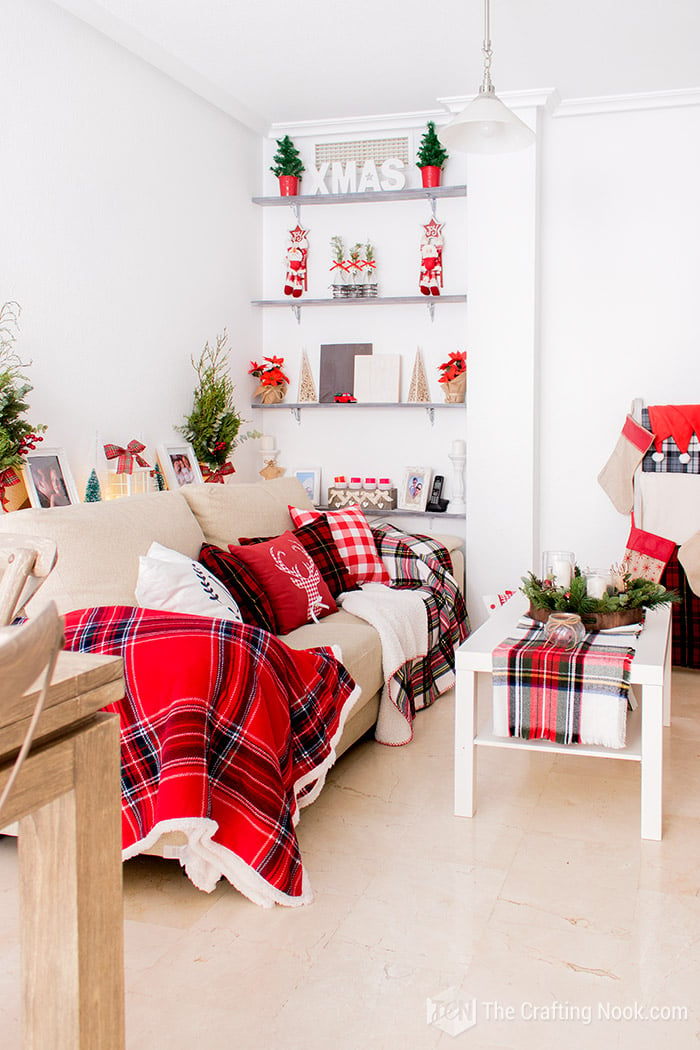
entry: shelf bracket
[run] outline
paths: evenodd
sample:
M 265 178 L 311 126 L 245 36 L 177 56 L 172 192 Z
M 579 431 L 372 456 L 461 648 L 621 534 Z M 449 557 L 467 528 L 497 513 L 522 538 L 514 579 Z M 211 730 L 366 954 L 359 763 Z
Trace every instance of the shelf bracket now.
M 427 415 L 431 426 L 434 426 L 435 420 L 435 411 L 434 406 L 430 406 L 426 408 Z
M 427 305 L 428 310 L 431 322 L 434 322 L 435 308 L 435 302 L 432 298 L 428 300 Z
M 431 212 L 431 216 L 434 221 L 436 218 L 436 199 L 434 195 L 429 195 L 429 200 Z
M 290 306 L 298 324 L 302 323 L 301 322 L 301 308 L 300 304 L 295 303 L 291 303 Z
M 296 406 L 290 406 L 290 409 L 292 416 L 298 425 L 302 424 L 301 423 L 301 409 L 298 405 Z
M 298 203 L 290 204 L 293 213 L 297 224 L 301 223 L 300 222 L 300 208 L 301 206 Z

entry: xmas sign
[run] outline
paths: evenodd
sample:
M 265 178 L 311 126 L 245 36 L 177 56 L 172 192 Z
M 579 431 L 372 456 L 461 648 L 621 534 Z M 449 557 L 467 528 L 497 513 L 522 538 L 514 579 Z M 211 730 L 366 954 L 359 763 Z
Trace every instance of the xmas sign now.
M 344 164 L 340 161 L 324 162 L 318 167 L 310 166 L 306 173 L 311 184 L 305 184 L 305 192 L 309 194 L 339 194 L 372 191 L 400 190 L 405 187 L 406 179 L 404 171 L 404 162 L 398 158 L 388 158 L 378 167 L 373 159 L 366 160 L 359 171 L 357 161 L 351 160 Z

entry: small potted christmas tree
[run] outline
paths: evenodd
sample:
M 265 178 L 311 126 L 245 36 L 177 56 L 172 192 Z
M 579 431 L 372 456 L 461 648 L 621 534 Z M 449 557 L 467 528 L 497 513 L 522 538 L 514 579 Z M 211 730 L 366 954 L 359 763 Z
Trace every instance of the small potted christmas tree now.
M 279 178 L 280 192 L 281 196 L 297 196 L 299 179 L 305 169 L 297 149 L 289 136 L 285 135 L 282 139 L 276 140 L 277 150 L 273 158 L 273 164 L 270 169 Z
M 418 151 L 416 164 L 421 170 L 423 187 L 435 187 L 440 185 L 441 168 L 449 155 L 438 138 L 433 121 L 428 121 L 426 129 L 422 137 Z

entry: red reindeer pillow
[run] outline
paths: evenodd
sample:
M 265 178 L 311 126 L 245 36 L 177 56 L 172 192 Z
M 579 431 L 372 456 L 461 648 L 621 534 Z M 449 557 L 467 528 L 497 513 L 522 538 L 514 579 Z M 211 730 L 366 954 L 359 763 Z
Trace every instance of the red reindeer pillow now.
M 279 536 L 253 546 L 229 545 L 229 550 L 245 563 L 261 583 L 272 606 L 279 634 L 286 634 L 305 623 L 315 621 L 337 610 L 336 604 L 316 564 L 304 547 L 289 531 Z

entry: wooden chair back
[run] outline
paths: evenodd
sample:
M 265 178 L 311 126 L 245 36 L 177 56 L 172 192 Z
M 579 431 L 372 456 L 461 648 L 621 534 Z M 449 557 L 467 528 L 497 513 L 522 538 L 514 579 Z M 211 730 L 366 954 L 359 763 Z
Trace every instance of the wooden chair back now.
M 0 628 L 12 622 L 13 618 L 21 613 L 24 606 L 36 592 L 55 564 L 57 555 L 56 545 L 53 540 L 8 533 L 0 535 Z

